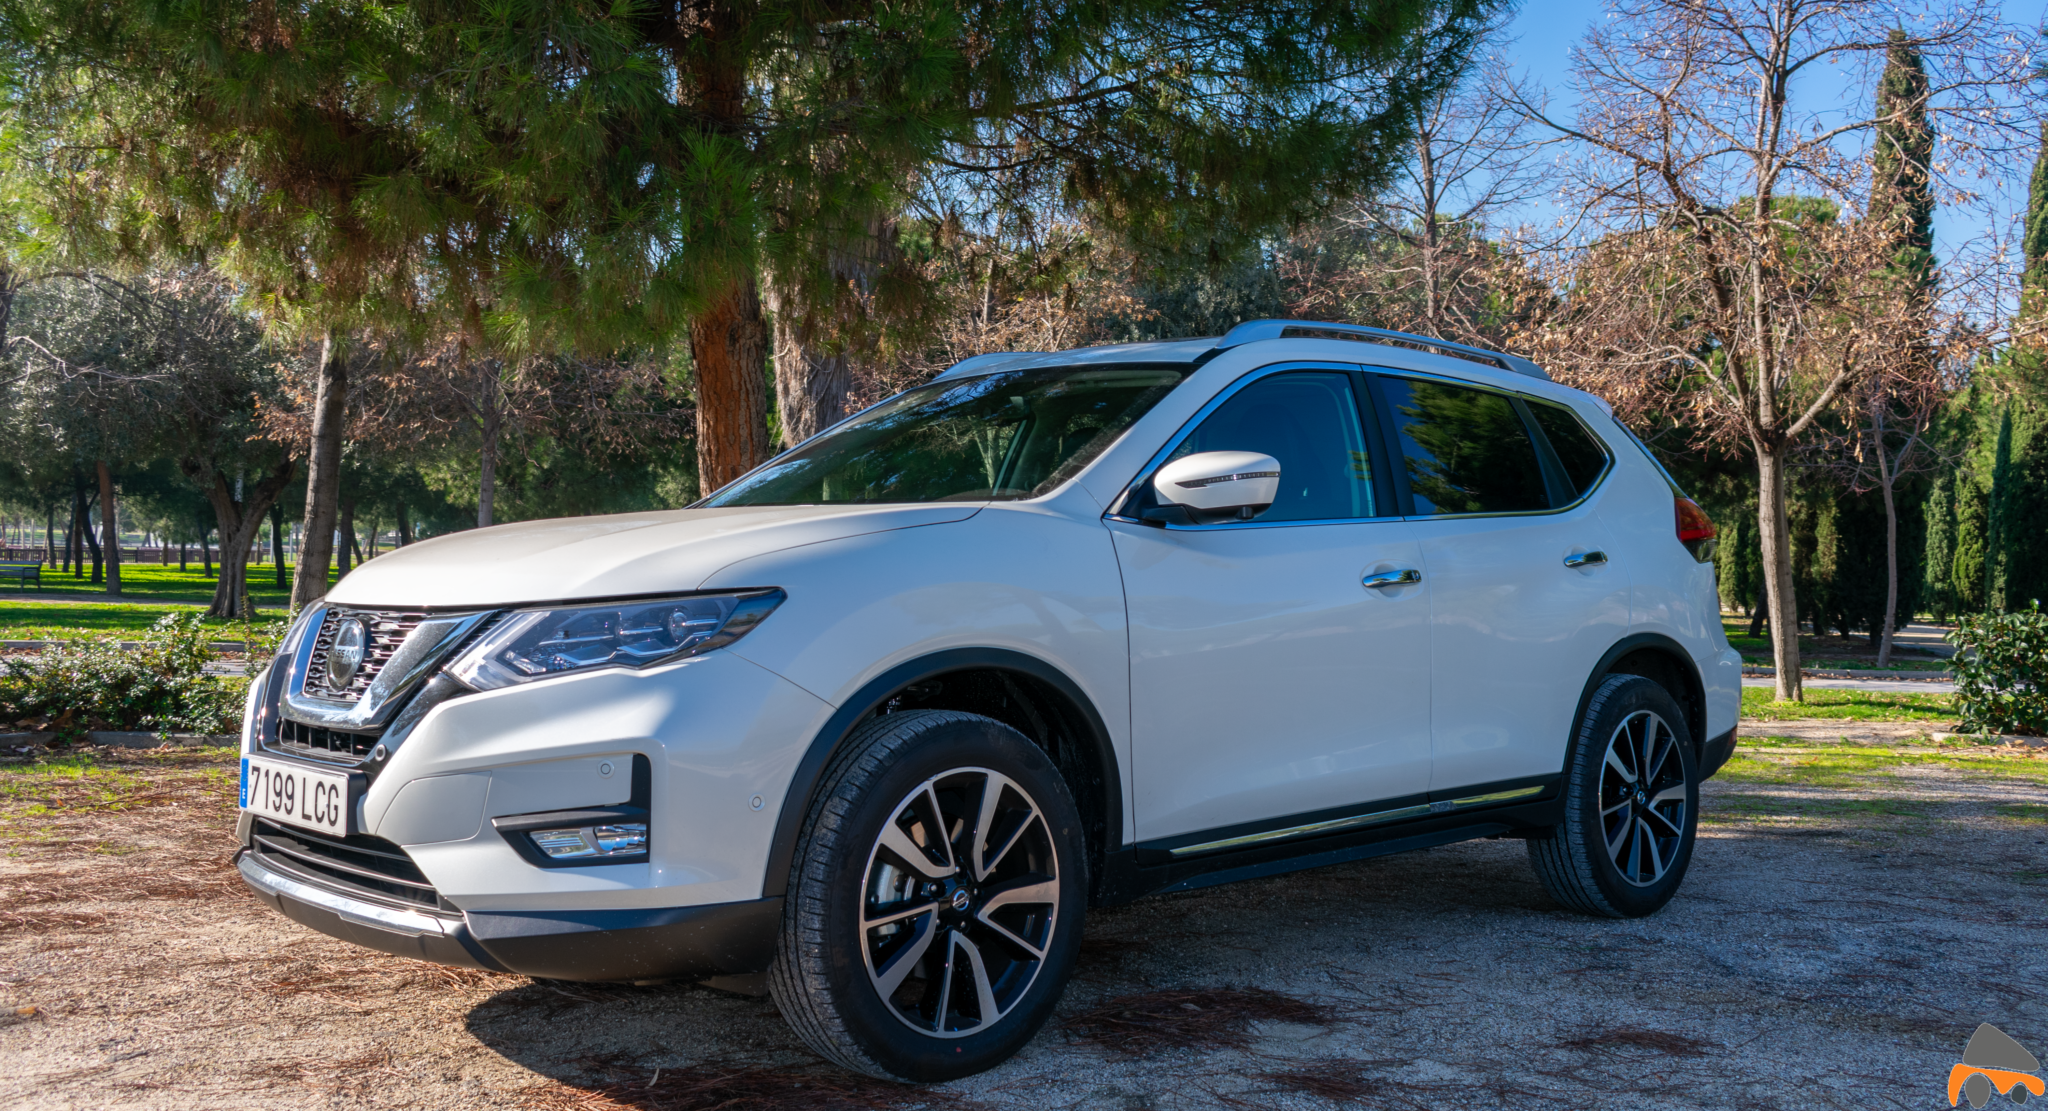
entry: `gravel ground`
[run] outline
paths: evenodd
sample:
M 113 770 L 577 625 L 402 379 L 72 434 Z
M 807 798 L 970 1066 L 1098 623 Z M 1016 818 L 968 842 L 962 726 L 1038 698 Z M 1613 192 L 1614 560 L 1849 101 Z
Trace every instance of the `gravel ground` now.
M 1091 916 L 1082 966 L 1055 1019 L 1019 1058 L 983 1076 L 922 1091 L 858 1081 L 815 1062 L 794 1042 L 769 1001 L 688 986 L 626 987 L 563 984 L 452 970 L 371 954 L 294 926 L 247 896 L 231 870 L 232 770 L 219 755 L 107 756 L 122 778 L 16 788 L 0 804 L 0 1106 L 47 1108 L 699 1108 L 1066 1107 L 1116 1109 L 1243 1107 L 1777 1108 L 1947 1106 L 1945 1081 L 1972 1029 L 1986 1020 L 2048 1056 L 2048 757 L 2011 751 L 1970 771 L 1885 749 L 1764 742 L 1706 788 L 1699 850 L 1679 898 L 1648 920 L 1594 921 L 1555 908 L 1535 881 L 1519 841 L 1481 841 L 1139 903 Z

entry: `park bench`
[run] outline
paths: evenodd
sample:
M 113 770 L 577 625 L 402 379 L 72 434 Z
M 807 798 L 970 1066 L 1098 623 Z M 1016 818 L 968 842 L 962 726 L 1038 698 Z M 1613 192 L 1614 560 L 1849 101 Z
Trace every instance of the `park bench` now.
M 40 574 L 43 563 L 39 560 L 32 562 L 0 562 L 0 582 L 12 580 L 18 583 L 23 589 L 32 579 L 40 591 L 42 588 Z

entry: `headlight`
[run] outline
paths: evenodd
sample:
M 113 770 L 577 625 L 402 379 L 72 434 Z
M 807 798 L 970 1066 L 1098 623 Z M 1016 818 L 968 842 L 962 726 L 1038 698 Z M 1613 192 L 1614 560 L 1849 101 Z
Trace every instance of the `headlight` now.
M 644 667 L 710 651 L 736 641 L 774 610 L 787 597 L 779 588 L 686 596 L 651 602 L 608 603 L 513 612 L 500 620 L 447 668 L 456 679 L 476 690 L 490 690 L 570 672 L 612 667 Z

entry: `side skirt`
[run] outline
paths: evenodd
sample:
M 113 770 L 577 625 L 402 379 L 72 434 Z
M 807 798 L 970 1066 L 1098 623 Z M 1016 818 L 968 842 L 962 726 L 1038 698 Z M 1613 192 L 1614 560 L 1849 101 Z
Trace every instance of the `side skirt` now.
M 1458 792 L 1463 797 L 1521 793 L 1527 785 L 1542 788 L 1532 797 L 1451 809 L 1441 806 L 1432 814 L 1423 802 L 1421 814 L 1374 820 L 1377 816 L 1411 809 L 1409 800 L 1374 803 L 1349 818 L 1339 814 L 1306 815 L 1270 832 L 1326 826 L 1332 831 L 1260 842 L 1257 834 L 1238 827 L 1142 843 L 1107 855 L 1099 905 L 1116 905 L 1148 895 L 1181 891 L 1282 874 L 1478 838 L 1520 835 L 1557 825 L 1562 819 L 1562 802 L 1553 776 L 1540 781 L 1525 781 L 1506 788 L 1496 785 Z M 1192 855 L 1186 849 L 1211 845 L 1220 847 Z M 1362 828 L 1342 823 L 1367 818 Z M 1232 842 L 1249 842 L 1243 847 L 1226 847 Z

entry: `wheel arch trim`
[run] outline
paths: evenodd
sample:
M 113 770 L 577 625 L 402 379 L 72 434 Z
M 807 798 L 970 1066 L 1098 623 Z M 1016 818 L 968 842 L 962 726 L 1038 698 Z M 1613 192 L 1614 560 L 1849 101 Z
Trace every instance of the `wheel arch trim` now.
M 1663 634 L 1643 632 L 1629 635 L 1617 641 L 1604 653 L 1587 678 L 1571 721 L 1572 737 L 1576 737 L 1579 725 L 1594 694 L 1603 680 L 1614 672 L 1615 665 L 1635 653 L 1646 650 L 1668 657 L 1688 689 L 1671 693 L 1687 716 L 1686 724 L 1697 757 L 1709 739 L 1704 735 L 1708 724 L 1704 682 L 1698 664 L 1679 641 Z M 1564 759 L 1569 762 L 1570 750 L 1568 745 Z
M 803 823 L 821 782 L 825 769 L 855 728 L 892 695 L 913 684 L 948 673 L 969 670 L 990 670 L 1020 673 L 1050 685 L 1076 709 L 1091 735 L 1102 775 L 1105 842 L 1097 851 L 1104 857 L 1122 847 L 1124 791 L 1117 753 L 1106 724 L 1095 704 L 1075 681 L 1054 665 L 1027 653 L 995 648 L 958 648 L 939 651 L 898 664 L 867 682 L 837 708 L 811 740 L 792 775 L 781 806 L 770 845 L 762 889 L 763 898 L 784 896 Z

